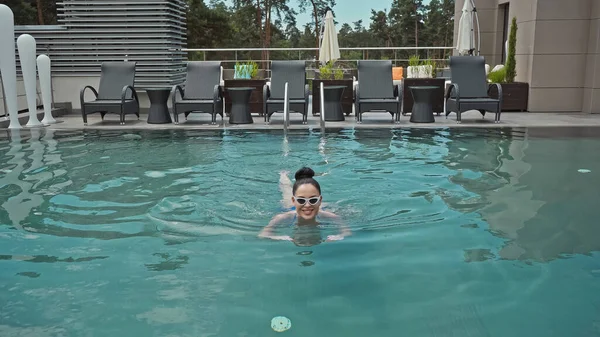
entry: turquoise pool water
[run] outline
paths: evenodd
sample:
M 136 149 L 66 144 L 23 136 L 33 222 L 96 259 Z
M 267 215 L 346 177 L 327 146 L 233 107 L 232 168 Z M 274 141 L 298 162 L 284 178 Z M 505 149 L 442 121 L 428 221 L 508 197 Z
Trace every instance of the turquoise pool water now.
M 0 136 L 0 336 L 276 336 L 269 323 L 277 315 L 291 318 L 292 326 L 283 336 L 414 336 L 600 336 L 600 242 L 599 209 L 600 140 L 592 137 L 545 137 L 541 130 L 384 130 L 348 129 L 322 134 L 310 131 L 282 132 L 186 131 L 145 132 L 32 130 Z M 344 217 L 354 234 L 343 241 L 299 247 L 291 243 L 257 239 L 256 234 L 280 210 L 279 171 L 294 171 L 307 164 L 316 171 L 329 209 Z M 280 231 L 293 236 L 294 228 L 284 228 Z M 311 235 L 327 235 L 327 229 Z

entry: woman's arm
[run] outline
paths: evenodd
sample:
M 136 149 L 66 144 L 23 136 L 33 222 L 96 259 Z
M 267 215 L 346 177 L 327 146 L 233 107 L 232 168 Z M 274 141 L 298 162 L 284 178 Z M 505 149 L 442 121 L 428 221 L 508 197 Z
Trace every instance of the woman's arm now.
M 287 213 L 283 213 L 276 216 L 264 227 L 258 235 L 258 237 L 263 238 L 267 238 L 275 240 L 280 240 L 293 241 L 292 237 L 286 236 L 278 236 L 274 235 L 273 231 L 275 227 L 281 223 L 288 217 Z
M 288 176 L 289 172 L 285 171 L 281 171 L 280 174 L 279 184 L 279 188 L 282 194 L 282 198 L 281 202 L 282 202 L 284 208 L 290 209 L 294 206 L 292 202 L 292 183 Z
M 335 241 L 342 240 L 345 238 L 344 237 L 352 235 L 352 233 L 349 227 L 343 219 L 337 215 L 333 213 L 326 211 L 321 211 L 322 214 L 329 218 L 333 220 L 334 223 L 338 226 L 339 230 L 339 234 L 337 235 L 330 235 L 327 237 L 327 241 Z

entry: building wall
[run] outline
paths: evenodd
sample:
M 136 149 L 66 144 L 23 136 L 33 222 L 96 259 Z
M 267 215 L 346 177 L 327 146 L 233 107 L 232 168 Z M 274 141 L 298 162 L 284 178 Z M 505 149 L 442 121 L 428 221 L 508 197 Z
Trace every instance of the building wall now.
M 474 0 L 478 11 L 481 30 L 481 53 L 492 67 L 502 61 L 503 28 L 503 5 L 509 3 L 509 24 L 513 17 L 517 18 L 518 30 L 517 35 L 516 58 L 517 81 L 528 82 L 530 86 L 529 99 L 529 112 L 575 112 L 600 113 L 600 0 Z M 458 25 L 464 0 L 456 0 L 455 41 L 457 36 Z

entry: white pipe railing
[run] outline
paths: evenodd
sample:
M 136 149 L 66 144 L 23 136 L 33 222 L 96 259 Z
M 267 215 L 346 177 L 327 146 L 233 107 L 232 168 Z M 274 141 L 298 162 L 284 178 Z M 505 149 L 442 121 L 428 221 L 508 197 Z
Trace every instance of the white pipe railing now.
M 289 101 L 288 86 L 288 82 L 286 82 L 284 88 L 284 114 L 283 118 L 284 130 L 286 131 L 288 130 L 289 122 Z
M 325 105 L 324 100 L 325 102 L 324 95 L 324 84 L 322 81 L 320 84 L 320 98 L 321 96 L 320 103 L 320 125 L 323 132 L 325 131 Z
M 273 52 L 281 51 L 294 52 L 298 52 L 298 60 L 306 59 L 308 61 L 318 61 L 316 58 L 316 52 L 318 52 L 318 48 L 313 47 L 311 48 L 185 48 L 178 51 L 185 52 L 198 52 L 203 53 L 203 59 L 207 61 L 207 53 L 228 52 L 234 53 L 233 58 L 228 60 L 220 60 L 223 62 L 228 63 L 241 61 L 238 57 L 238 52 L 262 52 L 266 51 Z M 398 52 L 412 52 L 409 54 L 419 53 L 425 51 L 427 59 L 430 59 L 430 51 L 451 51 L 455 49 L 455 47 L 343 47 L 339 49 L 342 57 L 344 51 L 362 51 L 363 55 L 362 59 L 369 59 L 368 52 L 371 51 L 390 51 L 394 52 L 394 58 L 389 60 L 396 62 L 403 62 L 408 61 L 408 58 L 398 58 Z M 314 58 L 310 59 L 307 59 L 302 56 L 302 52 L 315 52 Z M 248 59 L 244 58 L 243 61 L 266 61 L 261 59 Z M 342 58 L 337 61 L 355 61 L 358 59 L 344 59 Z M 437 61 L 443 61 L 447 59 L 431 59 Z

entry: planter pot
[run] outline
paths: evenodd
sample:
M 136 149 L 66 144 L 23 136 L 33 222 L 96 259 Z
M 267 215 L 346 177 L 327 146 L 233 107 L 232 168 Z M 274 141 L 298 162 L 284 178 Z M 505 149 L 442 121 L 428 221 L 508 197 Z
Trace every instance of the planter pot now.
M 251 65 L 235 65 L 234 68 L 234 79 L 251 79 L 252 71 L 253 73 L 254 67 Z
M 424 65 L 420 66 L 409 66 L 407 69 L 407 78 L 431 78 L 432 66 Z
M 225 80 L 225 88 L 240 87 L 251 87 L 255 88 L 252 92 L 250 99 L 250 110 L 252 114 L 258 114 L 259 116 L 263 116 L 263 88 L 267 81 L 263 79 L 235 79 L 233 80 Z M 226 107 L 226 111 L 230 111 L 232 104 L 226 89 L 224 95 Z
M 441 78 L 407 78 L 403 80 L 403 114 L 405 113 L 412 112 L 413 103 L 414 103 L 413 97 L 410 88 L 412 86 L 433 86 L 437 87 L 433 96 L 433 101 L 432 103 L 433 111 L 437 113 L 442 113 L 444 108 L 444 101 L 445 79 Z
M 312 79 L 312 112 L 313 116 L 314 116 L 320 113 L 320 84 L 322 83 L 326 86 L 346 86 L 342 98 L 342 108 L 346 117 L 352 112 L 353 96 L 353 83 L 352 79 L 333 80 L 327 79 Z
M 518 111 L 523 112 L 528 110 L 528 102 L 529 84 L 525 82 L 516 82 L 512 83 L 501 83 L 503 94 L 503 102 L 502 111 Z M 490 97 L 498 99 L 498 93 L 496 87 L 492 86 L 490 90 Z

